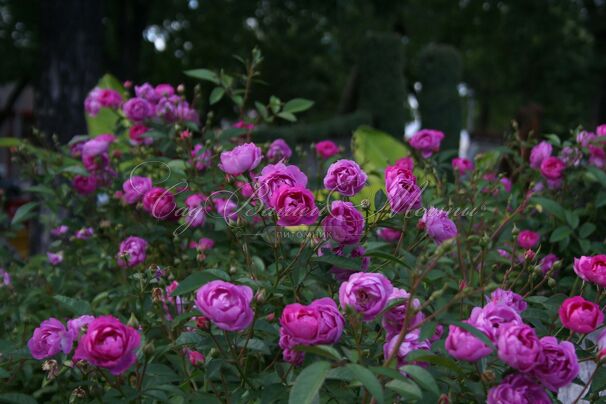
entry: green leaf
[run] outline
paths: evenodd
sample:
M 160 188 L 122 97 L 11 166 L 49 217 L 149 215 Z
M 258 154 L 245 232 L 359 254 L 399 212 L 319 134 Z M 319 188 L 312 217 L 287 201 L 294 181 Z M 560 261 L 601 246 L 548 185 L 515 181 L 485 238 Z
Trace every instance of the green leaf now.
M 209 98 L 210 105 L 214 105 L 215 104 L 221 100 L 225 93 L 225 89 L 221 87 L 215 87 L 212 91 Z
M 422 397 L 422 393 L 419 387 L 414 383 L 409 381 L 397 380 L 393 380 L 384 385 L 388 388 L 396 392 L 400 395 L 405 399 L 420 400 Z
M 29 202 L 19 207 L 15 213 L 12 219 L 11 224 L 13 226 L 25 221 L 30 218 L 33 214 L 33 210 L 38 206 L 38 202 Z
M 257 110 L 261 116 L 264 120 L 267 120 L 268 116 L 268 111 L 266 107 L 261 103 L 257 101 L 255 101 L 255 106 Z
M 37 404 L 37 401 L 32 397 L 28 395 L 21 393 L 2 393 L 0 396 L 0 402 L 6 403 L 17 404 Z
M 246 346 L 246 349 L 257 351 L 262 353 L 266 355 L 270 355 L 271 353 L 267 345 L 264 341 L 254 338 L 250 338 L 247 343 L 244 339 L 239 341 L 237 345 L 238 347 L 242 347 Z
M 281 112 L 276 115 L 279 117 L 290 122 L 296 122 L 297 120 L 296 116 L 293 114 L 289 112 Z
M 16 147 L 22 144 L 23 144 L 23 140 L 18 138 L 8 137 L 3 137 L 5 138 L 0 138 L 0 147 L 5 148 Z
M 606 173 L 600 169 L 596 167 L 592 166 L 588 166 L 587 169 L 588 172 L 593 175 L 596 180 L 600 182 L 603 187 L 606 187 Z
M 352 373 L 355 377 L 355 379 L 359 380 L 370 393 L 371 393 L 378 403 L 384 403 L 384 395 L 383 390 L 381 384 L 376 377 L 371 371 L 364 367 L 360 365 L 356 364 L 347 364 L 346 366 Z
M 86 114 L 86 119 L 89 135 L 93 136 L 105 133 L 114 133 L 118 121 L 120 117 L 114 110 L 107 108 L 101 108 L 97 115 L 93 117 Z M 125 90 L 121 82 L 117 78 L 110 74 L 106 74 L 97 82 L 97 87 L 107 89 L 112 89 L 118 91 L 120 94 L 124 94 Z
M 326 253 L 322 256 L 318 257 L 313 260 L 316 262 L 321 262 L 330 264 L 338 268 L 347 269 L 352 270 L 359 271 L 362 265 L 362 258 L 358 257 L 344 257 Z
M 469 324 L 457 321 L 454 321 L 451 323 L 467 331 L 477 338 L 481 340 L 486 346 L 490 348 L 494 351 L 495 347 L 488 337 L 481 331 L 473 326 Z
M 433 393 L 437 396 L 439 396 L 440 392 L 436 382 L 433 376 L 426 370 L 421 367 L 414 365 L 406 365 L 400 368 L 400 370 L 408 375 L 418 384 L 423 388 Z
M 558 203 L 550 199 L 541 197 L 533 197 L 532 200 L 539 205 L 546 211 L 556 217 L 565 222 L 565 218 L 563 212 L 565 211 L 563 207 Z
M 566 220 L 572 229 L 575 229 L 579 224 L 580 219 L 578 215 L 574 212 L 570 211 L 566 211 L 565 214 Z
M 284 105 L 282 111 L 292 113 L 302 112 L 309 109 L 314 105 L 313 101 L 301 98 L 296 98 L 289 101 Z
M 315 345 L 313 346 L 299 345 L 295 347 L 296 352 L 297 351 L 305 352 L 309 353 L 328 358 L 334 360 L 342 360 L 343 358 L 341 354 L 333 347 L 328 345 Z
M 220 279 L 216 275 L 206 270 L 201 272 L 196 272 L 190 275 L 182 281 L 180 282 L 178 287 L 173 291 L 172 296 L 179 296 L 187 294 L 192 292 L 198 289 L 203 285 L 213 280 Z
M 65 296 L 61 295 L 56 295 L 52 297 L 64 307 L 69 310 L 76 315 L 92 314 L 92 309 L 90 303 L 84 300 Z
M 191 70 L 188 70 L 184 72 L 186 75 L 200 80 L 203 80 L 212 82 L 216 84 L 219 84 L 219 79 L 218 75 L 214 72 L 210 70 L 206 69 L 195 69 Z
M 302 370 L 296 379 L 289 396 L 289 404 L 309 404 L 313 403 L 331 367 L 331 363 L 324 361 L 314 363 Z
M 560 226 L 553 231 L 550 237 L 549 241 L 552 243 L 558 242 L 563 240 L 570 236 L 572 234 L 572 230 L 567 226 Z
M 561 141 L 559 137 L 555 134 L 545 134 L 547 135 L 543 135 L 555 146 L 559 146 L 558 147 L 561 145 Z
M 421 341 L 427 339 L 435 334 L 436 326 L 437 328 L 437 323 L 433 322 L 426 322 L 421 328 L 419 335 L 419 340 Z
M 366 255 L 372 257 L 381 258 L 398 264 L 401 266 L 413 269 L 410 265 L 401 259 L 391 254 L 385 252 L 379 251 L 373 251 L 375 252 L 370 252 L 364 255 Z
M 0 368 L 0 378 L 6 378 L 10 377 L 10 373 L 4 369 L 2 368 Z
M 585 238 L 589 236 L 595 231 L 596 227 L 597 226 L 592 223 L 587 222 L 589 223 L 584 223 L 579 229 L 579 235 L 583 238 Z

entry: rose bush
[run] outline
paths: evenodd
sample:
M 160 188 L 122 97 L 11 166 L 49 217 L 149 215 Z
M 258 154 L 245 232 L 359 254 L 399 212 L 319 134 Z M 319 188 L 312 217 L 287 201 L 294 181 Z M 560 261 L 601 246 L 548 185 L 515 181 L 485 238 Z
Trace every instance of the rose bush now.
M 280 120 L 292 121 L 313 103 L 302 99 L 251 102 L 249 90 L 261 59 L 255 51 L 243 76 L 201 69 L 186 72 L 204 83 L 189 94 L 184 86 L 140 84 L 123 86 L 106 77 L 84 102 L 91 133 L 74 137 L 69 145 L 47 148 L 3 138 L 0 145 L 11 148 L 35 198 L 10 218 L 0 217 L 9 236 L 36 215 L 50 231 L 46 250 L 23 261 L 3 249 L 0 265 L 0 379 L 0 402 L 231 402 L 260 403 L 363 402 L 471 402 L 510 403 L 593 400 L 606 388 L 604 315 L 606 267 L 605 244 L 606 175 L 600 156 L 606 144 L 604 126 L 569 138 L 548 135 L 527 143 L 512 133 L 507 145 L 467 161 L 440 147 L 444 134 L 429 128 L 416 134 L 407 144 L 369 128 L 360 128 L 353 136 L 351 155 L 329 139 L 308 147 L 287 139 L 257 140 L 256 128 Z M 239 121 L 221 126 L 212 109 L 218 103 L 235 105 Z

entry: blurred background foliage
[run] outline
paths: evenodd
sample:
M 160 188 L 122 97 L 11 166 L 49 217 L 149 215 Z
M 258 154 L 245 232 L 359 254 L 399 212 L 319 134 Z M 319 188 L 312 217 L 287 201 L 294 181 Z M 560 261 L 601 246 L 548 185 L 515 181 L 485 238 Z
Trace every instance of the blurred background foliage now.
M 95 73 L 111 72 L 122 80 L 178 83 L 187 81 L 182 70 L 200 67 L 230 69 L 238 63 L 232 56 L 246 54 L 257 45 L 265 56 L 262 68 L 264 84 L 256 87 L 258 98 L 265 99 L 272 93 L 283 99 L 302 97 L 314 100 L 316 105 L 304 118 L 312 120 L 325 119 L 351 110 L 351 82 L 356 73 L 356 66 L 368 51 L 364 40 L 369 32 L 396 34 L 402 43 L 406 89 L 411 95 L 422 90 L 419 83 L 427 73 L 419 63 L 424 48 L 433 43 L 451 45 L 460 52 L 463 84 L 473 96 L 476 107 L 472 121 L 475 136 L 497 136 L 509 127 L 512 118 L 531 107 L 541 113 L 543 131 L 559 131 L 582 124 L 587 126 L 606 121 L 606 2 L 602 0 L 338 0 L 334 1 L 254 0 L 0 0 L 0 82 L 30 82 L 43 94 L 50 60 L 57 43 L 56 38 L 69 27 L 74 54 L 81 48 L 96 46 L 101 52 L 81 58 L 84 68 Z M 95 84 L 84 78 L 79 84 L 90 87 Z

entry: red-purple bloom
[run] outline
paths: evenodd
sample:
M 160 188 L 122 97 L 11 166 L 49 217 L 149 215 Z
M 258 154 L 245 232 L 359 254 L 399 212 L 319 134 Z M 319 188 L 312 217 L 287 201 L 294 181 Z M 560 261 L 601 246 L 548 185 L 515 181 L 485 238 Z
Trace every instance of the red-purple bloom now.
M 561 181 L 563 177 L 563 173 L 566 168 L 566 165 L 560 158 L 551 156 L 544 159 L 541 164 L 540 169 L 542 175 L 547 181 L 549 188 L 554 189 L 559 188 Z
M 339 298 L 340 304 L 343 309 L 349 307 L 358 313 L 362 314 L 365 321 L 372 321 L 385 307 L 393 290 L 391 282 L 383 275 L 379 273 L 371 273 L 359 272 L 351 275 L 347 282 L 342 283 L 339 289 Z
M 388 296 L 387 305 L 394 300 L 403 299 L 403 302 L 392 307 L 384 313 L 382 323 L 382 325 L 386 332 L 387 338 L 389 340 L 391 336 L 399 334 L 403 326 L 408 310 L 408 305 L 410 301 L 410 295 L 406 290 L 398 288 L 393 288 L 392 293 Z M 419 324 L 425 318 L 424 314 L 420 311 L 421 305 L 420 301 L 418 299 L 414 298 L 412 302 L 412 306 L 407 325 L 408 329 L 411 329 Z
M 580 278 L 586 281 L 592 282 L 601 287 L 606 287 L 606 255 L 601 254 L 593 256 L 583 256 L 574 259 L 573 269 Z
M 69 231 L 69 227 L 65 225 L 60 225 L 60 226 L 53 228 L 50 233 L 54 236 L 57 237 L 63 235 Z
M 595 133 L 586 131 L 582 131 L 578 133 L 576 138 L 577 142 L 578 143 L 583 147 L 588 147 L 588 146 L 596 137 Z
M 174 215 L 174 211 L 176 207 L 174 196 L 169 190 L 159 187 L 155 187 L 148 191 L 143 198 L 143 208 L 155 218 L 161 220 L 173 219 Z
M 149 192 L 152 188 L 152 181 L 149 177 L 136 176 L 132 176 L 124 182 L 122 186 L 123 192 L 123 200 L 128 204 L 132 204 L 137 202 L 141 200 L 147 192 Z
M 192 227 L 198 227 L 204 225 L 206 217 L 205 212 L 205 205 L 208 199 L 205 195 L 201 194 L 192 194 L 186 198 L 185 203 L 186 207 L 188 208 L 187 213 L 185 220 L 188 225 Z
M 94 236 L 94 229 L 91 227 L 84 227 L 76 231 L 74 236 L 76 239 L 83 240 L 87 240 Z
M 420 152 L 423 158 L 428 158 L 439 151 L 441 142 L 445 136 L 443 132 L 437 130 L 427 129 L 422 129 L 414 134 L 410 139 L 409 143 L 412 147 Z
M 531 168 L 538 169 L 541 167 L 541 163 L 547 158 L 551 156 L 552 152 L 552 145 L 546 141 L 543 141 L 533 147 L 531 151 L 529 159 Z
M 445 343 L 445 347 L 448 353 L 456 359 L 470 362 L 474 362 L 491 354 L 492 349 L 478 338 L 466 330 L 454 325 L 449 325 L 449 334 L 446 339 Z
M 212 155 L 210 150 L 206 149 L 200 144 L 196 144 L 192 150 L 190 163 L 199 171 L 203 171 L 211 166 L 211 161 Z
M 367 176 L 357 163 L 355 161 L 342 159 L 331 164 L 323 181 L 324 185 L 328 190 L 335 191 L 345 196 L 353 196 L 362 190 L 367 180 Z
M 418 350 L 431 350 L 431 343 L 427 340 L 419 340 L 419 330 L 417 329 L 406 334 L 399 347 L 395 348 L 398 339 L 398 335 L 395 335 L 388 339 L 383 348 L 384 356 L 386 359 L 396 349 L 397 349 L 395 356 L 398 369 L 408 363 L 407 357 L 410 352 Z M 420 366 L 427 366 L 427 364 L 418 362 L 413 364 Z
M 281 226 L 294 226 L 304 224 L 308 225 L 315 223 L 319 215 L 319 211 L 315 204 L 313 193 L 304 187 L 300 186 L 283 186 L 278 191 L 273 193 L 272 203 L 271 204 L 275 209 L 279 219 L 277 224 Z
M 456 226 L 453 221 L 448 218 L 448 212 L 435 208 L 431 208 L 425 212 L 419 222 L 419 226 L 425 229 L 430 238 L 433 239 L 436 244 L 440 244 L 447 240 L 456 237 L 458 233 Z
M 459 175 L 463 175 L 468 172 L 472 172 L 473 171 L 475 167 L 473 161 L 470 160 L 465 158 L 454 158 L 452 161 L 452 166 L 454 171 L 458 173 Z
M 276 162 L 280 161 L 287 160 L 292 156 L 292 151 L 284 139 L 275 139 L 270 145 L 267 152 L 267 157 L 268 161 L 272 162 Z
M 422 199 L 422 189 L 417 185 L 416 178 L 411 171 L 397 166 L 388 166 L 385 170 L 385 186 L 388 199 L 393 213 L 397 213 L 406 212 L 412 209 L 417 209 L 421 207 Z
M 85 360 L 92 365 L 108 369 L 111 374 L 118 375 L 123 373 L 136 362 L 136 352 L 140 345 L 141 338 L 137 330 L 120 322 L 117 318 L 109 315 L 97 318 L 88 324 L 87 332 L 81 337 L 73 358 L 74 361 Z
M 555 254 L 551 253 L 543 257 L 539 263 L 539 265 L 543 273 L 544 274 L 548 274 L 551 269 L 555 263 L 555 262 L 559 260 L 559 259 Z M 552 271 L 550 275 L 553 276 L 556 274 Z
M 288 341 L 291 345 L 286 348 L 292 348 L 297 345 L 333 344 L 337 342 L 340 338 L 344 329 L 345 321 L 343 317 L 340 313 L 335 302 L 329 298 L 323 298 L 314 301 L 307 306 L 296 303 L 287 305 L 284 309 L 280 319 L 281 333 L 289 336 Z
M 99 112 L 101 108 L 118 108 L 123 100 L 120 93 L 115 90 L 95 87 L 87 96 L 84 102 L 84 106 L 86 113 L 90 116 L 95 117 Z
M 473 308 L 468 323 L 484 332 L 492 342 L 496 342 L 503 328 L 511 324 L 522 324 L 522 319 L 516 310 L 509 306 L 501 303 L 496 303 L 490 302 L 482 308 L 478 307 Z
M 399 230 L 385 227 L 378 230 L 377 231 L 377 236 L 383 240 L 389 242 L 391 242 L 398 241 L 401 236 L 402 232 Z
M 261 149 L 253 143 L 246 143 L 236 147 L 230 151 L 221 152 L 219 168 L 226 173 L 235 176 L 245 173 L 257 167 L 263 157 Z
M 285 186 L 290 187 L 295 186 L 306 187 L 308 180 L 305 174 L 295 165 L 286 165 L 282 163 L 278 163 L 276 164 L 270 164 L 264 167 L 259 176 L 255 178 L 258 188 L 258 196 L 266 206 L 275 207 L 272 203 L 273 195 L 279 189 Z
M 131 145 L 141 145 L 143 144 L 148 145 L 152 144 L 154 140 L 152 137 L 147 137 L 143 135 L 148 132 L 149 128 L 141 124 L 135 124 L 129 128 L 129 137 Z
M 97 185 L 97 181 L 95 176 L 90 175 L 88 176 L 76 175 L 72 181 L 72 185 L 76 192 L 82 195 L 88 195 L 92 193 L 96 190 Z
M 67 321 L 67 329 L 69 333 L 71 333 L 72 337 L 74 341 L 78 341 L 81 335 L 85 333 L 86 329 L 91 322 L 96 318 L 91 315 L 83 315 Z
M 316 143 L 315 148 L 317 154 L 322 158 L 327 159 L 339 153 L 340 150 L 338 145 L 333 142 L 329 140 L 324 140 Z
M 363 236 L 365 221 L 363 217 L 351 202 L 337 201 L 333 201 L 328 214 L 322 222 L 323 228 L 326 235 L 333 240 L 342 244 L 357 244 Z
M 215 207 L 217 213 L 220 214 L 223 219 L 227 222 L 233 221 L 237 221 L 238 215 L 237 208 L 237 204 L 230 198 L 214 198 L 212 201 Z
M 604 322 L 604 315 L 598 305 L 579 296 L 575 296 L 565 299 L 560 308 L 558 313 L 563 326 L 575 332 L 586 334 L 592 332 Z
M 197 308 L 218 327 L 227 331 L 242 331 L 250 326 L 254 317 L 254 313 L 251 307 L 251 303 L 253 296 L 253 292 L 250 287 L 242 285 L 237 285 L 227 282 L 219 280 L 215 280 L 203 285 L 196 293 L 195 303 Z
M 205 355 L 197 351 L 189 349 L 185 349 L 185 352 L 187 356 L 188 360 L 192 366 L 198 366 L 204 363 L 205 361 Z
M 40 360 L 54 355 L 61 351 L 67 354 L 71 351 L 73 343 L 73 337 L 66 329 L 64 325 L 60 321 L 55 318 L 49 318 L 41 323 L 35 330 L 27 345 L 32 356 L 36 359 Z
M 47 257 L 49 262 L 52 266 L 56 266 L 63 262 L 63 251 L 56 252 L 58 253 L 47 252 Z
M 606 163 L 606 153 L 604 150 L 603 146 L 589 145 L 589 152 L 590 156 L 589 159 L 589 163 L 594 166 L 601 169 L 605 167 Z
M 553 336 L 547 336 L 540 339 L 543 352 L 543 360 L 532 370 L 532 374 L 540 380 L 546 387 L 555 392 L 560 388 L 569 384 L 576 378 L 579 373 L 578 359 L 576 353 L 574 345 L 570 342 L 566 341 L 560 342 Z
M 529 230 L 524 230 L 519 233 L 517 238 L 517 242 L 520 247 L 524 249 L 530 249 L 534 247 L 538 243 L 540 239 L 540 235 L 536 232 Z
M 542 346 L 533 328 L 525 324 L 511 324 L 506 326 L 501 330 L 497 341 L 498 355 L 501 360 L 510 366 L 522 372 L 528 372 L 543 361 L 543 353 Z
M 503 304 L 508 306 L 512 308 L 519 313 L 521 313 L 526 310 L 527 306 L 528 306 L 521 295 L 509 290 L 504 290 L 499 288 L 491 293 L 490 297 L 490 301 L 496 304 Z
M 131 236 L 121 242 L 118 254 L 117 255 L 117 263 L 121 268 L 132 267 L 144 262 L 146 257 L 146 253 L 148 245 L 147 241 L 139 237 Z
M 134 122 L 142 122 L 154 116 L 155 111 L 153 105 L 146 100 L 142 98 L 135 97 L 128 100 L 122 107 L 125 115 L 128 119 Z
M 526 374 L 516 373 L 518 374 L 512 374 L 504 378 L 502 382 L 497 386 L 491 388 L 488 393 L 487 404 L 550 404 L 552 401 L 542 387 Z

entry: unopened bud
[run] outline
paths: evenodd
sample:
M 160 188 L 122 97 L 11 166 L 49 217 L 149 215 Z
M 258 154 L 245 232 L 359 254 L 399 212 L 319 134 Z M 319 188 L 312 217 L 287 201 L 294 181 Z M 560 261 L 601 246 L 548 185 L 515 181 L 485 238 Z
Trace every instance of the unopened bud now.
M 197 317 L 196 318 L 196 325 L 198 329 L 205 330 L 209 328 L 209 322 L 207 318 L 203 316 L 199 316 Z
M 266 317 L 266 320 L 270 322 L 274 321 L 275 317 L 275 313 L 271 312 L 273 313 L 269 313 Z
M 163 296 L 162 289 L 157 287 L 152 289 L 152 301 L 155 303 L 160 303 L 162 300 L 162 294 Z
M 266 290 L 262 289 L 258 291 L 255 297 L 256 301 L 259 303 L 264 303 L 265 299 L 265 291 Z
M 549 287 L 554 288 L 556 287 L 557 283 L 555 279 L 550 277 L 547 282 Z
M 179 84 L 177 87 L 177 91 L 179 94 L 183 94 L 185 92 L 185 88 L 184 84 Z
M 440 404 L 450 404 L 450 400 L 447 394 L 441 394 L 439 398 L 438 399 L 437 403 Z
M 363 199 L 360 204 L 360 205 L 362 209 L 368 209 L 370 206 L 370 201 L 367 199 Z
M 514 224 L 513 228 L 512 229 L 512 235 L 514 238 L 518 238 L 516 237 L 518 236 L 520 231 L 516 225 Z
M 237 273 L 237 268 L 235 266 L 231 266 L 229 270 L 229 273 L 232 274 L 232 275 Z
M 489 384 L 493 383 L 496 379 L 496 377 L 493 371 L 489 370 L 485 370 L 481 375 L 481 380 L 485 383 Z
M 47 379 L 49 380 L 53 380 L 59 373 L 59 368 L 58 364 L 56 360 L 47 360 L 43 362 L 42 366 L 42 370 L 46 372 L 47 374 Z
M 81 399 L 86 397 L 86 392 L 83 387 L 79 386 L 72 391 L 72 396 Z
M 149 356 L 153 354 L 155 351 L 155 346 L 153 341 L 151 341 L 144 345 L 143 349 L 143 353 L 144 353 Z
M 139 326 L 139 322 L 134 313 L 131 313 L 131 315 L 127 323 L 127 325 L 128 325 L 134 328 L 138 328 Z

